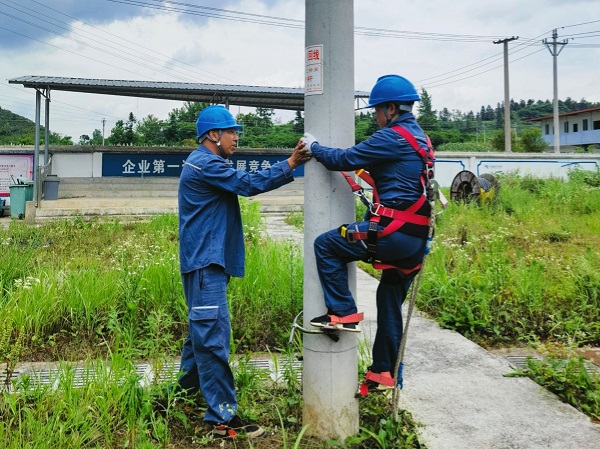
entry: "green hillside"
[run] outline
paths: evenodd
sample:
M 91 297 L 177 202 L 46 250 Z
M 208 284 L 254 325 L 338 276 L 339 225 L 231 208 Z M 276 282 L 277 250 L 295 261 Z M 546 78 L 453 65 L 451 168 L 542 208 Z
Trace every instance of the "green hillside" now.
M 33 145 L 35 134 L 35 123 L 31 120 L 0 107 L 0 144 L 7 145 Z M 73 145 L 71 137 L 50 132 L 50 144 L 57 145 Z M 40 128 L 40 143 L 44 143 L 44 135 L 45 129 L 42 125 Z

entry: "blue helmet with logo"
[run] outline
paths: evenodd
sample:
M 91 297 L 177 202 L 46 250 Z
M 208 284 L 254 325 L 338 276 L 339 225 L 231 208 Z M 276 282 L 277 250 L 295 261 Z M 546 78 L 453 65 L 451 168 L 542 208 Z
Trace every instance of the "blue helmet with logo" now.
M 232 114 L 224 107 L 220 105 L 214 105 L 204 108 L 199 114 L 196 123 L 197 137 L 201 137 L 209 131 L 215 129 L 229 129 L 233 128 L 240 131 L 244 126 L 237 124 Z
M 380 77 L 372 89 L 369 98 L 369 103 L 366 107 L 373 107 L 380 104 L 387 103 L 412 103 L 416 101 L 420 101 L 420 97 L 412 83 L 402 76 L 392 74 Z

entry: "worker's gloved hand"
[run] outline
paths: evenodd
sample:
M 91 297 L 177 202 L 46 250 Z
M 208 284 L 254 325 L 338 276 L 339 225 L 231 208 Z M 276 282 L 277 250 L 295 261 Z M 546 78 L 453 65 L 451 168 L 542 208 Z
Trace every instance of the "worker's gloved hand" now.
M 316 139 L 312 134 L 308 133 L 304 133 L 303 138 L 302 136 L 301 140 L 309 150 L 310 151 L 312 150 L 312 146 L 314 143 L 318 143 Z

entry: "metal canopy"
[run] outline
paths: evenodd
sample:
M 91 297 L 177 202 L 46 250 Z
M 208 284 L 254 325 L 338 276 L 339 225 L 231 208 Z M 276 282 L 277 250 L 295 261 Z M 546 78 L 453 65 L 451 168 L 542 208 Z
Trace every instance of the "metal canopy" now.
M 195 83 L 94 79 L 62 77 L 34 76 L 24 76 L 8 80 L 13 84 L 21 84 L 27 88 L 54 90 L 122 96 L 140 97 L 181 101 L 202 102 L 217 104 L 268 108 L 300 111 L 304 110 L 304 89 L 300 88 L 267 87 L 257 86 L 207 84 Z M 368 98 L 369 92 L 357 91 L 354 99 Z
M 49 152 L 48 147 L 50 92 L 54 90 L 110 95 L 150 98 L 179 101 L 202 102 L 214 104 L 223 104 L 228 108 L 230 105 L 304 111 L 304 90 L 300 88 L 293 88 L 206 84 L 194 83 L 96 79 L 41 76 L 24 76 L 7 80 L 12 84 L 21 84 L 27 88 L 36 89 L 36 108 L 33 197 L 36 208 L 41 198 L 41 183 L 49 166 Z M 45 107 L 46 115 L 44 163 L 40 164 L 39 152 L 41 95 L 45 96 Z M 355 92 L 355 101 L 369 97 L 369 92 Z

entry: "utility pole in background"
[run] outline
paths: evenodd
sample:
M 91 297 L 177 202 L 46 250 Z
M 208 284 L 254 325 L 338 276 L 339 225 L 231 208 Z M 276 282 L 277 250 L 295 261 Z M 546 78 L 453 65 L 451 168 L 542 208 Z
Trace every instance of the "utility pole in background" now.
M 567 39 L 557 43 L 557 29 L 554 29 L 552 35 L 552 43 L 548 42 L 548 39 L 544 39 L 543 41 L 553 57 L 553 82 L 554 98 L 553 103 L 554 143 L 554 153 L 560 153 L 560 141 L 558 96 L 557 73 L 557 57 L 567 43 Z
M 509 87 L 508 42 L 519 39 L 517 37 L 513 37 L 495 41 L 492 43 L 497 44 L 503 43 L 504 51 L 504 102 L 505 112 L 504 117 L 505 139 L 505 152 L 511 152 L 511 142 L 512 138 L 511 121 L 510 100 Z
M 106 120 L 104 117 L 102 120 L 102 146 L 104 146 L 105 142 L 105 126 Z
M 305 0 L 305 131 L 311 133 L 324 145 L 345 148 L 354 145 L 354 29 L 353 0 L 324 1 L 320 0 Z M 358 383 L 358 370 L 357 337 L 355 333 L 340 331 L 337 343 L 324 335 L 305 334 L 303 338 L 303 424 L 309 425 L 307 433 L 323 440 L 332 439 L 341 440 L 358 433 L 358 401 L 354 396 Z M 314 159 L 305 164 L 304 211 L 304 276 L 303 311 L 304 327 L 310 327 L 309 320 L 326 312 L 322 290 L 317 272 L 313 244 L 316 237 L 324 232 L 355 221 L 354 197 L 340 173 L 330 171 Z M 351 262 L 348 266 L 349 287 L 355 296 L 356 290 L 356 264 Z

